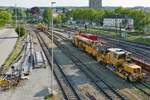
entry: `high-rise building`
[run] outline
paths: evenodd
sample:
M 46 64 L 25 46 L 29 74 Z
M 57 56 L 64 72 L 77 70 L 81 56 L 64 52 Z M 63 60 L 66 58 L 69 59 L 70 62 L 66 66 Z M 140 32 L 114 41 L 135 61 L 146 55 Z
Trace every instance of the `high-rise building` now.
M 89 0 L 89 7 L 91 8 L 98 9 L 102 8 L 102 0 Z

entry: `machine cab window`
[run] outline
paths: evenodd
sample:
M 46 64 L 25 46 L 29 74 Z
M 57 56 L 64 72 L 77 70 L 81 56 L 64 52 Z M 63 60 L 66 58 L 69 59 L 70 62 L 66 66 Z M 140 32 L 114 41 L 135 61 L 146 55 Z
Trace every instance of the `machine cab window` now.
M 126 52 L 126 61 L 130 62 L 131 60 L 132 54 L 128 52 L 127 54 Z
M 125 59 L 126 57 L 126 55 L 124 54 L 120 54 L 119 56 L 118 54 L 118 59 Z
M 139 68 L 135 68 L 134 71 L 134 73 L 141 73 L 141 69 Z

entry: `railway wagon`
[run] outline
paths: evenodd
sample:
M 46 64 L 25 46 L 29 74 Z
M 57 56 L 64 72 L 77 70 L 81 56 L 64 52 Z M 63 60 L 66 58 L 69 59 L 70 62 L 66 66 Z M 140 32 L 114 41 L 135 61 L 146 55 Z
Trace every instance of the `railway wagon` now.
M 72 43 L 79 48 L 83 49 L 84 51 L 93 56 L 96 60 L 104 63 L 105 65 L 106 63 L 106 68 L 107 68 L 115 73 L 121 77 L 130 81 L 138 81 L 143 79 L 144 77 L 144 73 L 142 73 L 142 71 L 141 67 L 137 65 L 131 60 L 131 55 L 133 55 L 129 52 L 120 48 L 111 48 L 104 45 L 102 45 L 100 41 L 90 39 L 81 35 L 82 34 L 75 34 L 72 39 Z

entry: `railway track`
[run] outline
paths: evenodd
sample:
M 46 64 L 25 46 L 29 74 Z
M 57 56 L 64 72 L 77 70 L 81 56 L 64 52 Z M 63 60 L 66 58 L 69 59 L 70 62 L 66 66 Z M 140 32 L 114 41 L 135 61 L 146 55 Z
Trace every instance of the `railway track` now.
M 133 53 L 134 54 L 136 54 L 134 55 L 146 62 L 149 62 L 150 60 L 150 51 L 147 50 L 150 50 L 150 49 L 144 48 L 145 49 L 141 48 L 137 47 L 139 46 L 136 47 L 135 45 L 129 44 L 125 42 L 121 42 L 118 40 L 116 40 L 108 38 L 100 37 L 101 38 L 109 42 L 110 43 L 123 48 Z
M 139 49 L 143 49 L 147 50 L 150 49 L 150 45 L 146 45 L 138 43 L 133 42 L 125 41 L 118 39 L 120 40 L 114 39 L 112 37 L 101 35 L 103 36 L 98 36 L 101 38 L 106 39 L 110 41 L 119 42 L 123 44 L 129 45 L 134 47 L 138 47 Z
M 106 97 L 111 100 L 125 100 L 125 97 L 124 97 L 115 90 L 110 86 L 99 76 L 93 71 L 90 70 L 86 65 L 87 64 L 85 64 L 79 59 L 71 53 L 69 49 L 68 49 L 63 45 L 59 42 L 57 41 L 58 37 L 64 40 L 64 41 L 68 40 L 67 38 L 60 36 L 62 35 L 57 34 L 57 36 L 54 36 L 54 41 L 57 46 L 61 49 L 63 53 L 71 59 L 74 63 L 82 72 L 86 74 L 86 75 L 95 85 L 99 90 L 99 91 L 103 92 Z M 50 39 L 51 39 L 51 36 L 48 34 L 47 34 Z
M 81 61 L 75 56 L 69 51 L 69 48 L 66 52 L 66 50 L 63 51 L 67 53 L 64 53 L 69 56 L 67 57 L 69 57 L 73 60 L 74 60 L 75 63 L 80 65 L 77 66 L 82 66 L 78 68 L 80 68 L 87 67 L 87 69 L 93 74 L 91 75 L 96 75 L 94 76 L 101 80 L 101 78 L 97 75 L 96 74 L 96 73 L 89 69 L 88 68 L 83 62 L 82 64 L 82 61 Z M 131 83 L 134 87 L 149 97 L 150 97 L 150 91 L 149 93 L 150 89 L 150 86 L 144 82 L 141 82 L 137 83 Z M 67 39 L 68 38 L 61 36 L 63 35 L 57 34 L 59 37 L 66 41 Z M 61 48 L 65 48 L 62 44 L 60 47 Z M 60 45 L 59 43 L 58 45 Z M 68 53 L 70 52 L 70 54 Z M 83 70 L 82 68 L 81 70 Z
M 99 38 L 112 42 L 120 46 L 121 45 L 130 46 L 131 48 L 135 47 L 135 50 L 141 51 L 145 57 L 145 55 L 149 55 L 147 56 L 150 57 L 150 51 L 147 50 L 150 50 L 150 45 L 146 45 L 133 42 L 124 41 L 119 39 L 120 40 L 114 39 L 112 37 L 101 35 L 103 36 L 99 36 Z M 74 32 L 78 30 L 68 30 L 66 29 L 65 31 Z M 59 31 L 63 32 L 63 30 L 60 30 L 56 28 L 57 31 Z M 146 53 L 143 53 L 143 51 L 146 51 Z M 99 35 L 98 33 L 97 35 Z M 127 48 L 127 47 L 126 46 L 126 48 Z M 150 60 L 150 59 L 149 58 L 149 60 Z
M 150 50 L 150 45 L 138 44 L 140 43 L 132 42 L 125 41 L 118 39 L 120 40 L 114 39 L 113 38 L 108 36 L 103 35 L 98 37 L 106 40 L 109 41 L 116 43 L 118 43 L 119 46 L 119 44 L 122 45 L 127 45 L 133 47 L 131 48 L 135 47 L 136 50 L 144 51 L 145 49 L 146 53 L 144 53 L 145 56 L 147 52 L 148 56 L 150 56 L 150 51 L 147 50 Z M 78 30 L 71 30 L 65 29 L 65 31 L 74 32 Z M 59 31 L 63 32 L 63 30 L 60 30 L 56 28 L 57 31 Z M 99 35 L 98 33 L 97 35 Z
M 144 84 L 146 83 L 140 83 L 142 82 L 138 83 L 140 84 L 134 83 L 131 84 L 137 89 L 142 92 L 150 98 L 150 91 L 149 93 L 150 87 L 146 85 Z M 147 90 L 143 89 L 146 88 L 147 88 Z
M 102 36 L 98 36 L 100 37 L 108 39 L 108 38 L 113 41 L 117 41 L 115 42 L 120 41 L 120 42 L 125 44 L 129 44 L 133 46 L 134 46 L 148 50 L 150 49 L 150 45 L 136 42 L 124 40 L 118 39 L 120 40 L 112 38 L 111 36 L 101 35 Z M 75 32 L 79 30 L 68 28 L 70 29 L 66 28 L 63 28 L 65 29 L 61 29 L 62 33 L 64 31 L 66 31 Z M 57 28 L 54 28 L 58 31 L 59 31 L 61 30 Z M 98 35 L 99 35 L 99 33 L 95 33 Z
M 79 96 L 78 94 L 72 85 L 67 78 L 64 72 L 62 71 L 60 67 L 61 67 L 56 61 L 54 58 L 54 72 L 53 72 L 58 84 L 59 84 L 61 90 L 64 96 L 65 100 L 81 100 L 80 94 Z M 37 33 L 39 34 L 35 34 L 37 35 L 37 39 L 38 39 L 41 46 L 43 50 L 49 64 L 51 67 L 51 60 L 50 55 L 51 55 L 48 50 L 48 48 L 42 37 L 40 35 L 37 31 L 36 33 Z
M 134 61 L 141 66 L 142 66 L 142 68 L 148 71 L 150 71 L 150 62 L 149 64 L 150 60 L 150 46 L 148 45 L 139 44 L 132 42 L 123 41 L 114 39 L 110 37 L 103 36 L 99 36 L 100 38 L 105 40 L 107 41 L 112 45 L 116 45 L 116 47 L 122 47 L 124 49 L 129 51 L 133 53 L 134 57 L 132 58 L 133 60 Z M 66 29 L 65 31 L 71 32 L 75 32 L 77 30 L 70 30 Z M 61 30 L 56 28 L 55 30 L 57 31 L 64 32 L 64 30 Z

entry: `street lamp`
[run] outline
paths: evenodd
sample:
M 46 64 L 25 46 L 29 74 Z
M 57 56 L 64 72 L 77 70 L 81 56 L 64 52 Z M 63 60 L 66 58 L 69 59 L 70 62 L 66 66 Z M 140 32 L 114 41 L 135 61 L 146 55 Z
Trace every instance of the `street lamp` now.
M 16 18 L 16 29 L 18 26 L 19 30 L 18 28 L 19 34 L 18 32 L 18 37 L 20 37 L 20 24 L 17 25 L 18 15 L 19 11 L 19 7 L 17 10 L 17 4 L 15 4 L 16 14 L 15 18 L 16 16 L 15 20 Z
M 52 37 L 52 52 L 51 50 L 52 57 L 52 61 L 51 66 L 52 66 L 51 79 L 51 93 L 52 95 L 54 91 L 54 87 L 53 76 L 54 69 L 53 62 L 53 58 L 54 60 L 53 55 L 54 55 L 53 52 L 54 54 L 53 49 L 53 42 L 54 44 L 53 39 L 53 4 L 57 3 L 55 2 L 51 2 L 51 7 L 52 11 L 51 16 L 51 31 L 52 35 L 51 33 Z
M 117 21 L 118 23 L 117 18 L 117 13 L 115 16 L 115 23 L 116 33 L 117 35 Z

